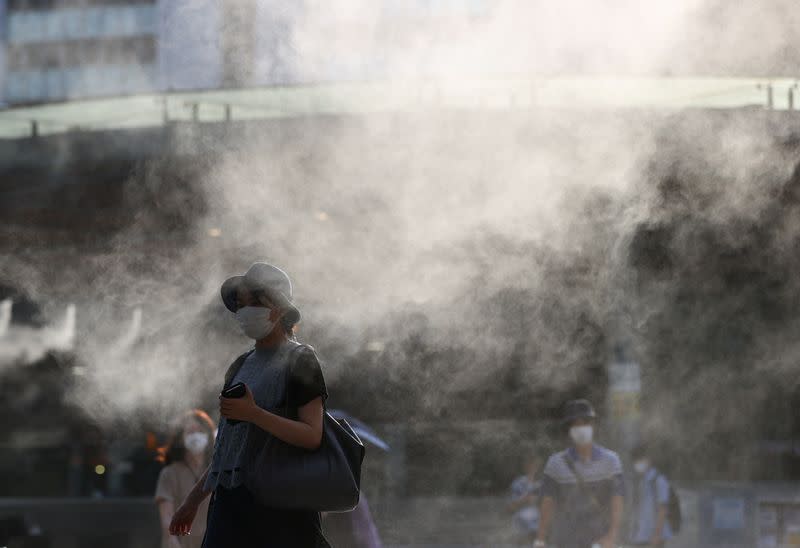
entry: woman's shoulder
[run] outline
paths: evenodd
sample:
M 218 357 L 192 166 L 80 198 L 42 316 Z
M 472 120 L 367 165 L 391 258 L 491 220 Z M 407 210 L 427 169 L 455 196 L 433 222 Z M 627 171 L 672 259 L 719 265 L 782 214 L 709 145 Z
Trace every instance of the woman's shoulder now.
M 176 472 L 177 463 L 173 462 L 172 463 L 166 464 L 161 470 L 159 474 L 159 481 L 162 478 L 169 478 L 175 476 Z
M 176 488 L 176 483 L 175 464 L 167 464 L 160 471 L 156 484 L 156 500 L 172 500 L 174 492 Z
M 295 349 L 296 355 L 291 366 L 291 372 L 293 377 L 310 377 L 320 372 L 321 365 L 315 350 L 311 347 L 307 345 L 300 345 Z
M 319 362 L 319 360 L 316 351 L 312 346 L 305 344 L 299 344 L 295 351 L 297 355 L 297 361 L 304 361 Z

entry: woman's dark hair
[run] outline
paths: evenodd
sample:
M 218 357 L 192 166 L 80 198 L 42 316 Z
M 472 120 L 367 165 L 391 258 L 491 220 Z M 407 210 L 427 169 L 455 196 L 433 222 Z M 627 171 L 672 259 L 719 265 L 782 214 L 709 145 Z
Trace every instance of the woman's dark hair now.
M 298 321 L 295 314 L 290 312 L 286 314 L 281 318 L 282 326 L 286 334 L 291 339 L 294 335 L 295 326 L 297 325 Z
M 209 436 L 209 443 L 205 452 L 205 461 L 209 462 L 213 451 L 215 426 L 214 423 L 207 413 L 199 409 L 193 409 L 183 414 L 176 422 L 173 431 L 167 444 L 163 447 L 159 448 L 157 460 L 165 465 L 184 460 L 186 452 L 186 449 L 183 443 L 184 431 L 184 425 L 187 419 L 191 418 L 201 425 Z

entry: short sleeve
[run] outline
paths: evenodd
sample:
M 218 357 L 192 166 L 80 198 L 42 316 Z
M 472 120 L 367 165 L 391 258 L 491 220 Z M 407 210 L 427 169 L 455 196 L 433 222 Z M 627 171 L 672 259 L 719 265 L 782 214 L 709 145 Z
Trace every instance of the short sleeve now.
M 659 475 L 656 480 L 656 494 L 659 505 L 668 505 L 670 496 L 669 489 L 669 483 L 667 479 L 663 476 Z
M 524 491 L 524 487 L 522 483 L 523 478 L 517 478 L 511 483 L 510 494 L 510 499 L 513 501 L 519 500 L 521 498 L 525 495 Z
M 621 460 L 617 454 L 612 452 L 611 455 L 610 471 L 612 475 L 612 495 L 617 496 L 625 497 L 625 483 L 623 473 Z
M 548 460 L 543 473 L 540 492 L 542 497 L 557 498 L 558 492 L 558 484 L 554 478 L 553 475 L 555 471 L 555 462 L 554 460 L 555 456 L 551 456 Z
M 302 349 L 300 355 L 290 371 L 289 392 L 289 402 L 292 407 L 300 407 L 308 403 L 318 397 L 322 397 L 323 401 L 327 398 L 327 390 L 319 361 L 314 351 L 310 349 Z
M 613 476 L 612 481 L 613 488 L 612 489 L 612 495 L 623 497 L 625 497 L 625 485 L 624 478 L 622 474 L 617 474 Z
M 156 502 L 165 501 L 175 502 L 176 485 L 177 479 L 175 476 L 173 466 L 169 465 L 163 468 L 160 473 L 157 482 L 155 496 Z

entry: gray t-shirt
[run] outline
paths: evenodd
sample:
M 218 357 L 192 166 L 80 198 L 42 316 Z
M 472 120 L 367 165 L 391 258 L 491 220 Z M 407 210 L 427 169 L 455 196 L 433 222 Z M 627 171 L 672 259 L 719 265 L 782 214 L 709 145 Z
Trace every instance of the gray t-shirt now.
M 307 348 L 291 351 L 297 348 L 297 343 L 289 341 L 277 349 L 267 349 L 257 348 L 247 357 L 230 384 L 242 382 L 248 386 L 253 394 L 256 404 L 263 409 L 280 410 L 285 406 L 286 399 L 287 375 L 291 360 L 295 362 L 291 369 L 291 376 L 289 380 L 289 397 L 292 407 L 299 407 L 319 396 L 326 398 L 327 394 L 318 359 L 312 350 Z M 252 429 L 260 427 L 243 421 L 232 425 L 223 417 L 220 421 L 209 474 L 204 487 L 208 491 L 220 486 L 231 489 L 243 484 L 249 439 Z

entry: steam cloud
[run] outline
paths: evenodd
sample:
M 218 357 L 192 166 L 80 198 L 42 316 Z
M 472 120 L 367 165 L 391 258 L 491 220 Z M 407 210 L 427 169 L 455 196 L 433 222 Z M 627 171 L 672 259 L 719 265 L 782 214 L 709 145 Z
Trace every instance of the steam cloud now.
M 77 303 L 77 350 L 83 369 L 69 396 L 98 420 L 113 417 L 165 420 L 217 389 L 224 366 L 246 345 L 219 301 L 218 284 L 260 258 L 281 265 L 292 275 L 304 320 L 301 333 L 328 357 L 328 382 L 357 382 L 364 392 L 350 400 L 377 404 L 386 420 L 400 415 L 408 407 L 438 414 L 463 406 L 462 395 L 480 386 L 537 386 L 545 399 L 551 389 L 579 391 L 586 367 L 602 368 L 615 341 L 628 340 L 645 369 L 645 382 L 659 386 L 644 428 L 662 439 L 677 432 L 698 443 L 717 433 L 750 432 L 758 424 L 735 408 L 742 381 L 766 374 L 777 383 L 786 382 L 795 364 L 798 236 L 797 146 L 787 125 L 765 113 L 666 112 L 496 109 L 412 112 L 278 121 L 208 145 L 176 142 L 174 149 L 194 151 L 151 161 L 126 183 L 126 200 L 134 212 L 127 229 L 112 238 L 102 253 L 81 254 L 56 273 L 43 269 L 55 252 L 31 250 L 4 258 L 3 276 L 52 301 Z M 329 69 L 330 52 L 373 52 L 381 76 L 405 87 L 427 77 L 451 86 L 471 86 L 471 76 L 491 74 L 668 74 L 743 67 L 753 73 L 786 70 L 787 25 L 778 2 L 757 20 L 769 22 L 766 44 L 752 38 L 753 26 L 725 34 L 716 27 L 719 20 L 741 23 L 743 7 L 726 7 L 716 19 L 718 2 L 488 2 L 458 18 L 446 17 L 390 43 L 395 22 L 366 1 L 315 3 L 308 11 L 288 14 L 295 74 L 310 81 Z M 327 28 L 355 20 L 364 32 L 341 42 L 324 40 Z M 691 403 L 711 393 L 721 401 L 719 413 L 696 420 Z M 737 66 L 717 48 L 699 48 L 712 35 L 736 44 Z M 511 397 L 499 403 L 524 413 L 535 404 Z M 408 391 L 400 399 L 381 391 L 399 382 Z M 14 351 L 13 325 L 0 340 Z M 398 404 L 380 407 L 384 397 Z

